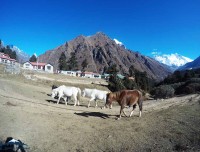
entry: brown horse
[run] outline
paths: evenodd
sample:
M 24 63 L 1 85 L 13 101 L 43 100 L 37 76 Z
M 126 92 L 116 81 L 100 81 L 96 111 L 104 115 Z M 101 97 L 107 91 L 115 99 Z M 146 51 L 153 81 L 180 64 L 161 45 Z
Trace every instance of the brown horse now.
M 121 90 L 121 91 L 110 93 L 107 94 L 106 103 L 105 107 L 109 106 L 111 108 L 112 103 L 113 101 L 117 101 L 121 107 L 120 110 L 120 114 L 118 119 L 120 119 L 122 114 L 122 111 L 127 118 L 127 116 L 125 112 L 124 113 L 124 108 L 127 106 L 131 107 L 132 105 L 133 107 L 133 108 L 129 116 L 131 117 L 133 113 L 133 111 L 136 107 L 136 104 L 140 105 L 139 106 L 140 114 L 139 112 L 139 117 L 141 117 L 142 107 L 142 93 L 138 90 Z

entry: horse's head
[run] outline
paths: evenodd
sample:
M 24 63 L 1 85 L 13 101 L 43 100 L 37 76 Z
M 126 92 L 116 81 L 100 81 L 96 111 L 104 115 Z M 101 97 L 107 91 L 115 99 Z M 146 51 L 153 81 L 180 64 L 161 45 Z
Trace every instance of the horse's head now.
M 52 92 L 51 97 L 54 98 L 56 97 L 58 93 L 57 89 L 53 89 Z
M 52 90 L 58 88 L 56 85 L 52 85 Z
M 113 95 L 113 93 L 109 92 L 111 93 L 107 93 L 106 102 L 105 106 L 107 109 L 108 105 L 111 110 L 112 106 L 112 101 L 114 100 Z

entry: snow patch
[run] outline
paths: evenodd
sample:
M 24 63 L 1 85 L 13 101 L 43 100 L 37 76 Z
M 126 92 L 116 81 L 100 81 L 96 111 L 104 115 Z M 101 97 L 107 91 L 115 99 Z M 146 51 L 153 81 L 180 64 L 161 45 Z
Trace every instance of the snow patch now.
M 114 39 L 115 43 L 121 46 L 123 45 L 123 43 L 114 38 L 113 41 Z
M 156 60 L 160 62 L 169 66 L 176 66 L 178 67 L 183 65 L 189 62 L 193 61 L 193 60 L 187 57 L 181 55 L 177 53 L 171 54 L 162 54 L 154 52 L 152 52 L 152 54 Z

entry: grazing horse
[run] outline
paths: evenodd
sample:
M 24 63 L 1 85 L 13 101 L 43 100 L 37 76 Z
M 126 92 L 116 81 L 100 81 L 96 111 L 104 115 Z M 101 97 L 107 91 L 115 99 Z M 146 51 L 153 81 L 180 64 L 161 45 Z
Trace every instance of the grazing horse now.
M 94 100 L 96 102 L 96 106 L 94 107 L 97 107 L 97 99 L 102 100 L 106 103 L 106 97 L 108 92 L 106 91 L 99 90 L 95 89 L 90 89 L 86 88 L 81 92 L 83 92 L 82 95 L 83 97 L 87 97 L 91 98 L 88 102 L 88 107 L 90 107 L 90 102 Z
M 66 97 L 68 96 L 62 98 L 64 99 L 64 100 L 68 102 L 69 101 L 71 97 Z M 58 88 L 58 86 L 54 85 L 52 85 L 52 90 Z M 54 97 L 57 99 L 58 98 L 58 94 Z
M 81 92 L 80 88 L 75 87 L 71 87 L 62 85 L 63 86 L 61 86 L 57 88 L 52 90 L 52 94 L 51 97 L 53 98 L 58 95 L 58 99 L 57 104 L 59 103 L 61 97 L 62 98 L 65 100 L 65 104 L 67 105 L 67 101 L 66 103 L 67 98 L 65 97 L 69 97 L 73 96 L 74 100 L 74 105 L 75 107 L 77 103 L 79 105 L 80 98 L 81 94 Z
M 56 85 L 52 85 L 52 90 L 58 88 Z
M 108 107 L 107 106 L 111 107 L 112 101 L 117 101 L 121 107 L 120 110 L 120 114 L 118 118 L 119 120 L 121 117 L 122 113 L 122 111 L 127 118 L 127 116 L 125 112 L 124 113 L 124 108 L 127 106 L 131 107 L 132 105 L 133 107 L 133 108 L 129 116 L 131 117 L 133 113 L 133 111 L 136 107 L 136 104 L 140 105 L 139 106 L 139 111 L 140 109 L 139 116 L 140 117 L 141 117 L 142 107 L 142 93 L 138 90 L 121 90 L 121 91 L 110 93 L 107 94 L 106 105 L 104 106 Z

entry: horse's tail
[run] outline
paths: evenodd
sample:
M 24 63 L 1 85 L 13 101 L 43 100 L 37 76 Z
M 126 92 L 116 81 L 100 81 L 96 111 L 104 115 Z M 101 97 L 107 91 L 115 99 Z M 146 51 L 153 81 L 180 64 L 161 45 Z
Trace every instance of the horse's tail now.
M 81 89 L 80 88 L 76 88 L 78 89 L 77 100 L 80 101 L 81 95 Z
M 138 90 L 137 90 L 139 95 L 138 102 L 140 112 L 139 115 L 141 117 L 142 108 L 143 104 L 143 98 L 142 100 L 143 96 L 142 98 L 142 92 Z

